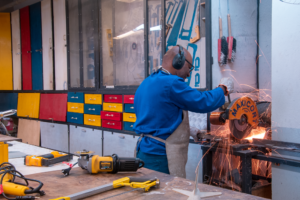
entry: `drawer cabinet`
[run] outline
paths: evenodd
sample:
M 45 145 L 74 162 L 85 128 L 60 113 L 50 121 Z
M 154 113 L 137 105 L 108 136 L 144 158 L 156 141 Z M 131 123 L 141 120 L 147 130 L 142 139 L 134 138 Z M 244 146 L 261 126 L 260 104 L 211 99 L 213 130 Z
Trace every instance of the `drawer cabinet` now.
M 102 120 L 102 127 L 107 128 L 116 129 L 118 130 L 122 130 L 122 122 L 120 121 L 106 120 Z
M 125 104 L 124 107 L 124 111 L 130 113 L 135 113 L 134 109 L 134 105 L 132 104 Z
M 68 95 L 68 102 L 80 103 L 84 103 L 84 94 L 79 92 L 69 92 Z
M 102 104 L 102 95 L 100 94 L 85 94 L 85 103 L 88 104 Z
M 122 113 L 110 112 L 105 111 L 101 111 L 101 115 L 102 119 L 105 119 L 118 121 L 122 121 Z
M 81 124 L 83 124 L 83 114 L 79 113 L 75 113 L 69 112 L 67 114 L 67 122 Z
M 67 94 L 41 94 L 40 110 L 40 114 L 39 118 L 45 120 L 61 121 L 64 122 L 66 121 L 67 103 Z
M 136 115 L 133 113 L 123 113 L 123 120 L 126 122 L 135 122 L 136 120 Z
M 133 131 L 133 127 L 134 123 L 132 122 L 124 122 L 124 130 L 131 131 Z
M 136 146 L 136 143 L 138 139 L 138 136 L 134 136 L 126 134 L 113 133 L 104 131 L 103 134 L 103 139 L 104 137 L 103 144 L 103 155 L 109 155 L 116 154 L 120 157 L 134 157 L 134 150 Z
M 135 103 L 134 102 L 134 95 L 124 95 L 124 103 L 131 104 Z
M 122 95 L 104 95 L 104 102 L 118 103 L 122 103 Z
M 84 104 L 84 112 L 85 114 L 100 115 L 100 114 L 102 107 L 101 105 L 88 104 Z
M 84 104 L 82 103 L 72 103 L 68 102 L 68 112 L 83 113 L 84 113 Z
M 69 151 L 69 144 L 68 129 L 68 125 L 59 124 L 43 122 L 40 122 L 41 136 L 41 146 L 47 148 L 53 149 L 58 151 L 62 151 L 68 153 Z
M 94 155 L 97 155 L 102 156 L 102 131 L 94 129 L 93 129 L 70 125 L 70 153 L 73 153 L 77 151 L 81 151 L 84 149 L 90 151 L 95 151 Z
M 99 126 L 100 128 L 101 124 L 101 116 L 99 115 L 94 115 L 84 114 L 84 124 L 86 125 Z
M 122 112 L 123 112 L 123 108 L 122 104 L 114 103 L 103 103 L 103 110 L 106 111 Z
M 39 118 L 40 97 L 40 93 L 20 93 L 19 92 L 18 97 L 17 116 L 24 117 L 35 118 Z

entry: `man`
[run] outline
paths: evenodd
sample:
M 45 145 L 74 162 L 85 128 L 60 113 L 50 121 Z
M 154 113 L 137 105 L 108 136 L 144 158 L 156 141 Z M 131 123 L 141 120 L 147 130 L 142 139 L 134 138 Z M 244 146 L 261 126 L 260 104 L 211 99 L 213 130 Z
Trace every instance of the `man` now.
M 163 58 L 162 68 L 145 79 L 141 84 L 135 93 L 134 106 L 137 119 L 133 128 L 136 133 L 141 135 L 137 144 L 137 157 L 141 159 L 145 162 L 145 167 L 150 169 L 180 177 L 185 177 L 185 167 L 187 160 L 187 155 L 190 133 L 188 114 L 187 110 L 199 113 L 205 113 L 213 111 L 225 103 L 224 94 L 228 93 L 226 85 L 221 85 L 217 88 L 211 91 L 201 92 L 188 86 L 184 80 L 189 77 L 191 72 L 195 68 L 192 64 L 192 57 L 188 51 L 180 46 L 175 46 L 166 53 Z M 194 138 L 197 138 L 197 130 L 193 129 L 191 133 Z

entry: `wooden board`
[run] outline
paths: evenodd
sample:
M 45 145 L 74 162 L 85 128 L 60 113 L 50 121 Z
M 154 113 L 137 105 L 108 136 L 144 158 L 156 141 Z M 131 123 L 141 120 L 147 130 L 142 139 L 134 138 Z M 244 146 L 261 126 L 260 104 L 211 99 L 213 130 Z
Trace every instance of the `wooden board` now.
M 43 84 L 44 90 L 53 90 L 53 61 L 53 47 L 52 30 L 53 32 L 52 25 L 52 11 L 51 0 L 43 0 L 41 3 L 42 23 L 42 35 L 43 55 Z
M 67 78 L 67 51 L 66 30 L 66 14 L 65 1 L 59 0 L 53 0 L 53 5 L 54 27 L 54 42 L 55 50 L 54 48 L 55 58 L 55 89 L 58 90 L 66 90 L 68 89 Z
M 125 194 L 109 199 L 114 200 L 122 199 L 125 200 L 149 199 L 162 200 L 168 199 L 187 200 L 187 197 L 172 190 L 174 188 L 192 191 L 194 187 L 194 182 L 184 179 L 157 172 L 144 168 L 140 169 L 137 173 L 128 173 L 106 174 L 99 174 L 91 175 L 80 168 L 73 168 L 67 178 L 59 171 L 55 171 L 30 175 L 25 177 L 39 180 L 45 184 L 42 189 L 47 194 L 39 199 L 52 199 L 65 196 L 103 185 L 111 183 L 115 180 L 128 176 L 143 177 L 151 177 L 149 178 L 157 177 L 160 181 L 160 188 L 156 189 L 151 189 L 147 194 L 140 191 L 136 191 Z M 266 200 L 266 199 L 238 192 L 204 184 L 199 184 L 200 191 L 205 192 L 222 192 L 221 196 L 206 198 L 208 200 L 230 200 L 234 199 L 247 200 Z M 85 199 L 93 199 L 97 200 L 131 190 L 133 189 L 128 187 L 125 187 L 116 189 L 97 195 Z
M 22 142 L 22 139 L 18 138 L 5 135 L 0 134 L 0 142 L 14 141 L 18 141 Z
M 10 13 L 0 13 L 0 26 L 1 24 L 0 33 L 0 90 L 11 90 L 13 89 L 12 70 L 12 54 L 11 49 L 12 51 L 11 42 L 11 28 Z
M 40 146 L 40 121 L 31 120 L 23 119 L 19 119 L 18 132 L 18 138 L 22 139 L 23 142 L 26 143 L 38 146 Z
M 22 89 L 21 80 L 21 47 L 20 28 L 20 21 L 19 10 L 18 10 L 11 12 L 12 35 L 12 47 L 13 67 L 13 89 L 16 90 L 20 90 Z

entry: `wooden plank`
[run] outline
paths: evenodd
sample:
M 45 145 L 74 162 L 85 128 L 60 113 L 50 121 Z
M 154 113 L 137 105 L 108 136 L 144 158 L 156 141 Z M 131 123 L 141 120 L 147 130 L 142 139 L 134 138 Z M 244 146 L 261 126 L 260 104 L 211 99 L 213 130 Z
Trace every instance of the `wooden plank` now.
M 0 26 L 1 24 L 0 33 L 0 90 L 11 90 L 13 89 L 12 70 L 12 54 L 11 49 L 12 51 L 11 40 L 11 30 L 10 13 L 0 13 Z
M 19 119 L 18 130 L 18 138 L 23 139 L 21 140 L 25 143 L 31 144 L 36 146 L 40 146 L 40 121 L 31 120 L 25 119 Z
M 20 28 L 20 21 L 19 10 L 17 10 L 11 13 L 12 34 L 12 47 L 13 67 L 13 89 L 16 90 L 22 90 L 21 77 L 21 47 Z
M 39 199 L 52 199 L 65 196 L 110 183 L 117 179 L 129 176 L 140 177 L 151 177 L 149 178 L 157 177 L 160 181 L 160 188 L 154 189 L 150 189 L 150 191 L 145 193 L 140 191 L 136 191 L 125 194 L 109 199 L 114 200 L 124 199 L 133 200 L 143 199 L 144 200 L 152 199 L 159 200 L 173 199 L 182 200 L 186 200 L 188 197 L 172 190 L 174 188 L 192 191 L 194 188 L 194 182 L 184 179 L 157 172 L 144 168 L 140 169 L 137 173 L 123 173 L 111 174 L 105 173 L 92 175 L 88 173 L 80 168 L 73 168 L 67 178 L 59 171 L 55 171 L 43 173 L 39 173 L 26 176 L 28 178 L 36 179 L 42 181 L 44 185 L 42 189 L 47 193 Z M 222 192 L 222 196 L 213 197 L 207 199 L 211 200 L 228 199 L 254 200 L 266 200 L 266 199 L 218 187 L 203 184 L 199 184 L 198 186 L 201 192 Z M 129 187 L 125 187 L 116 189 L 87 198 L 85 199 L 93 199 L 97 200 L 119 194 L 123 192 L 133 190 Z
M 13 137 L 5 135 L 0 134 L 0 142 L 15 141 L 23 142 L 22 141 L 22 139 L 20 138 Z
M 54 27 L 54 41 L 55 51 L 54 49 L 55 55 L 55 89 L 58 90 L 66 90 L 68 89 L 67 78 L 67 47 L 66 34 L 66 18 L 65 1 L 61 0 L 53 0 L 53 5 Z
M 52 35 L 53 31 L 52 26 L 52 11 L 51 0 L 44 0 L 41 2 L 42 18 L 42 35 L 43 55 L 43 82 L 44 90 L 52 90 L 54 89 L 53 85 L 53 42 Z

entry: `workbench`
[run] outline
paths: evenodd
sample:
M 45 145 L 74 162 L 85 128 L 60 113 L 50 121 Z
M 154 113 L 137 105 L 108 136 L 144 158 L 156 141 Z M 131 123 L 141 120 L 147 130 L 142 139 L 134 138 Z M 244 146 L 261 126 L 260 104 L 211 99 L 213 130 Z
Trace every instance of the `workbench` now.
M 23 142 L 22 141 L 22 139 L 18 138 L 5 135 L 0 134 L 0 142 L 15 141 Z
M 160 180 L 160 188 L 152 188 L 149 192 L 135 191 L 108 199 L 126 199 L 130 200 L 141 199 L 154 199 L 158 200 L 173 199 L 186 200 L 188 197 L 172 190 L 174 188 L 192 191 L 194 187 L 194 182 L 186 179 L 175 177 L 144 168 L 140 169 L 135 173 L 100 174 L 91 175 L 84 170 L 78 167 L 74 167 L 71 171 L 69 176 L 67 178 L 62 174 L 61 169 L 69 167 L 63 164 L 57 164 L 50 167 L 32 167 L 21 165 L 21 163 L 15 161 L 22 158 L 16 158 L 9 161 L 16 166 L 16 168 L 28 178 L 37 179 L 44 183 L 42 190 L 47 194 L 39 199 L 52 199 L 76 193 L 85 190 L 107 184 L 112 183 L 113 181 L 123 177 L 131 176 L 138 177 L 147 177 L 151 178 L 155 177 Z M 213 186 L 204 184 L 199 184 L 200 191 L 205 192 L 222 192 L 221 196 L 206 198 L 208 200 L 221 199 L 236 200 L 240 199 L 247 200 L 263 200 L 266 198 L 262 198 Z M 17 150 L 22 151 L 23 148 L 25 152 L 31 153 L 33 150 L 38 155 L 52 151 L 50 150 L 14 141 L 12 141 L 13 146 L 8 148 L 11 150 Z M 100 199 L 128 191 L 132 190 L 132 188 L 126 187 L 115 189 L 86 199 Z M 70 162 L 72 163 L 76 162 L 76 157 Z M 33 184 L 31 185 L 34 187 L 37 185 Z M 2 196 L 0 199 L 4 199 Z M 38 168 L 39 171 L 35 170 Z

